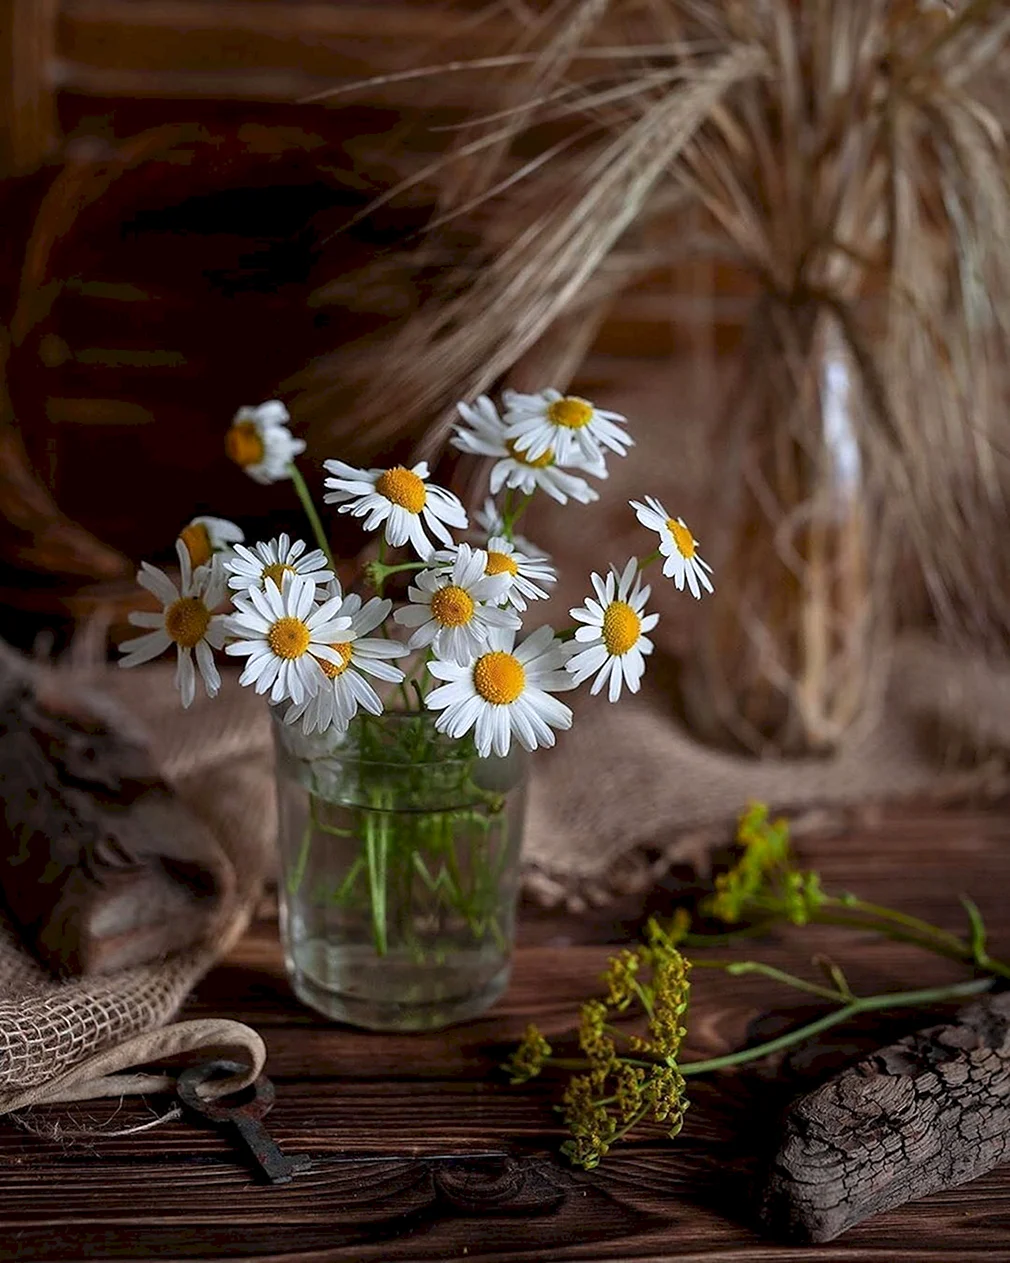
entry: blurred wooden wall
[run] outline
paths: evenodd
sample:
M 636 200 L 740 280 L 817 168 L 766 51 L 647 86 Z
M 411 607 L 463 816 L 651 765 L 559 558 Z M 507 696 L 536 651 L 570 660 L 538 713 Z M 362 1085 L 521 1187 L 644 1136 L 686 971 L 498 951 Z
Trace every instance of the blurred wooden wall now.
M 0 0 L 0 171 L 5 230 L 0 256 L 4 298 L 0 360 L 7 386 L 0 417 L 0 603 L 42 623 L 83 614 L 130 591 L 137 559 L 169 557 L 174 533 L 195 512 L 213 512 L 251 523 L 266 513 L 285 524 L 289 488 L 257 489 L 224 459 L 220 437 L 235 407 L 271 396 L 299 368 L 347 338 L 407 316 L 423 294 L 362 292 L 352 276 L 375 252 L 422 225 L 430 207 L 421 193 L 342 233 L 352 216 L 403 176 L 402 144 L 437 152 L 447 133 L 437 130 L 490 104 L 482 75 L 465 72 L 440 79 L 438 111 L 427 110 L 417 81 L 377 84 L 327 105 L 298 103 L 326 89 L 413 66 L 462 60 L 505 43 L 507 14 L 490 15 L 486 0 L 370 0 Z M 653 273 L 619 302 L 599 333 L 597 353 L 641 360 L 732 339 L 744 300 L 738 278 L 685 262 L 671 284 L 670 271 Z

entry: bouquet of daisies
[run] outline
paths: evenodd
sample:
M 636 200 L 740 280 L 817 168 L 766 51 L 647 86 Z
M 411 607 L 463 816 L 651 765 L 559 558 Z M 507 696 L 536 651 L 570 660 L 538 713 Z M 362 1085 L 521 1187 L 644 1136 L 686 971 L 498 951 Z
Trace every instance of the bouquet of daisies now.
M 246 659 L 239 682 L 268 697 L 282 722 L 310 734 L 344 733 L 360 711 L 378 717 L 385 707 L 434 713 L 435 729 L 451 739 L 472 739 L 478 756 L 505 756 L 514 740 L 527 750 L 555 744 L 555 732 L 572 726 L 572 710 L 555 696 L 592 679 L 591 692 L 606 691 L 611 702 L 639 689 L 659 615 L 649 612 L 645 570 L 661 559 L 663 574 L 697 598 L 714 589 L 689 527 L 652 496 L 631 503 L 640 523 L 659 537 L 656 550 L 591 578 L 592 592 L 570 614 L 576 625 L 558 632 L 546 625 L 525 633 L 527 615 L 558 579 L 549 557 L 516 532 L 524 513 L 538 491 L 563 504 L 598 500 L 590 480 L 606 478 L 608 456 L 625 456 L 633 443 L 621 415 L 550 388 L 533 395 L 504 391 L 501 410 L 486 396 L 459 405 L 452 443 L 461 451 L 490 460 L 489 494 L 473 528 L 458 497 L 429 481 L 428 466 L 359 469 L 339 460 L 326 460 L 325 502 L 360 520 L 365 532 L 381 532 L 377 558 L 362 571 L 365 594 L 343 591 L 320 517 L 295 461 L 306 445 L 290 433 L 288 413 L 278 400 L 238 411 L 226 436 L 227 454 L 260 484 L 292 479 L 317 546 L 284 535 L 248 546 L 235 523 L 212 517 L 195 517 L 176 540 L 180 582 L 144 562 L 137 579 L 163 606 L 162 612 L 133 612 L 129 619 L 145 633 L 120 645 L 124 668 L 146 662 L 175 647 L 176 682 L 185 707 L 194 701 L 197 673 L 211 698 L 220 690 L 216 653 Z M 406 602 L 396 609 L 383 590 L 392 574 L 411 572 Z M 408 675 L 397 662 L 411 655 L 416 663 Z M 389 686 L 385 703 L 372 681 Z

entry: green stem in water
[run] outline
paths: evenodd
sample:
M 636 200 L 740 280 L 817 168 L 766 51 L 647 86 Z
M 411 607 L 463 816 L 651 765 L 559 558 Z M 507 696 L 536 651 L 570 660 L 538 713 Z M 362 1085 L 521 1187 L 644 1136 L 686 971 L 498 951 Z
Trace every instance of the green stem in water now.
M 376 953 L 381 956 L 387 953 L 386 887 L 387 882 L 388 836 L 387 811 L 379 811 L 378 813 L 370 812 L 366 824 L 366 850 L 373 929 Z
M 297 895 L 302 883 L 307 865 L 315 825 L 314 806 L 314 797 L 310 796 L 310 807 L 309 816 L 303 833 L 298 855 L 294 867 L 288 875 L 287 884 L 287 890 L 290 897 Z
M 858 999 L 798 1029 L 759 1045 L 722 1056 L 694 1062 L 678 1063 L 678 1068 L 684 1076 L 697 1075 L 731 1068 L 763 1058 L 775 1052 L 791 1047 L 863 1013 L 902 1007 L 911 1007 L 978 995 L 992 988 L 993 978 L 984 978 L 947 986 L 914 991 L 877 995 Z
M 325 532 L 306 483 L 296 465 L 292 462 L 288 467 L 288 472 L 295 487 L 299 499 L 308 519 L 317 544 L 325 556 L 330 567 L 335 570 L 335 562 Z

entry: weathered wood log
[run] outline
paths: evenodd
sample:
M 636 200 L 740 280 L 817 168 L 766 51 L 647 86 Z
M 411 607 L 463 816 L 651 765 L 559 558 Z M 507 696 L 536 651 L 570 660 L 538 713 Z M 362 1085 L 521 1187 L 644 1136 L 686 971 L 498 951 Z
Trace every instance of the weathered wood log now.
M 53 972 L 71 974 L 99 973 L 147 962 L 213 938 L 235 883 L 235 873 L 216 838 L 161 777 L 145 741 L 93 686 L 87 687 L 66 672 L 36 667 L 0 644 L 0 895 L 29 947 Z
M 1010 1159 L 1010 992 L 984 998 L 961 1011 L 953 1023 L 922 1030 L 874 1053 L 791 1106 L 784 1120 L 782 1140 L 763 1187 L 759 1216 L 776 1238 L 822 1244 L 871 1216 L 934 1192 L 967 1182 Z

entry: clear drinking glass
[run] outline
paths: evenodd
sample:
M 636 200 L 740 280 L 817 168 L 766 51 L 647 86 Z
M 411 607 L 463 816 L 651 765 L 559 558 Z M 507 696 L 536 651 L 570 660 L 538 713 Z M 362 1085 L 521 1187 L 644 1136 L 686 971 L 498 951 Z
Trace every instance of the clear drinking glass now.
M 450 740 L 435 731 L 432 715 L 392 712 L 378 717 L 358 715 L 346 733 L 307 737 L 296 727 L 274 722 L 279 804 L 280 922 L 287 969 L 295 992 L 304 1003 L 333 1019 L 376 1030 L 427 1030 L 470 1018 L 488 1008 L 503 991 L 509 978 L 519 880 L 519 861 L 525 817 L 528 755 L 516 747 L 505 757 L 478 758 L 470 741 Z

